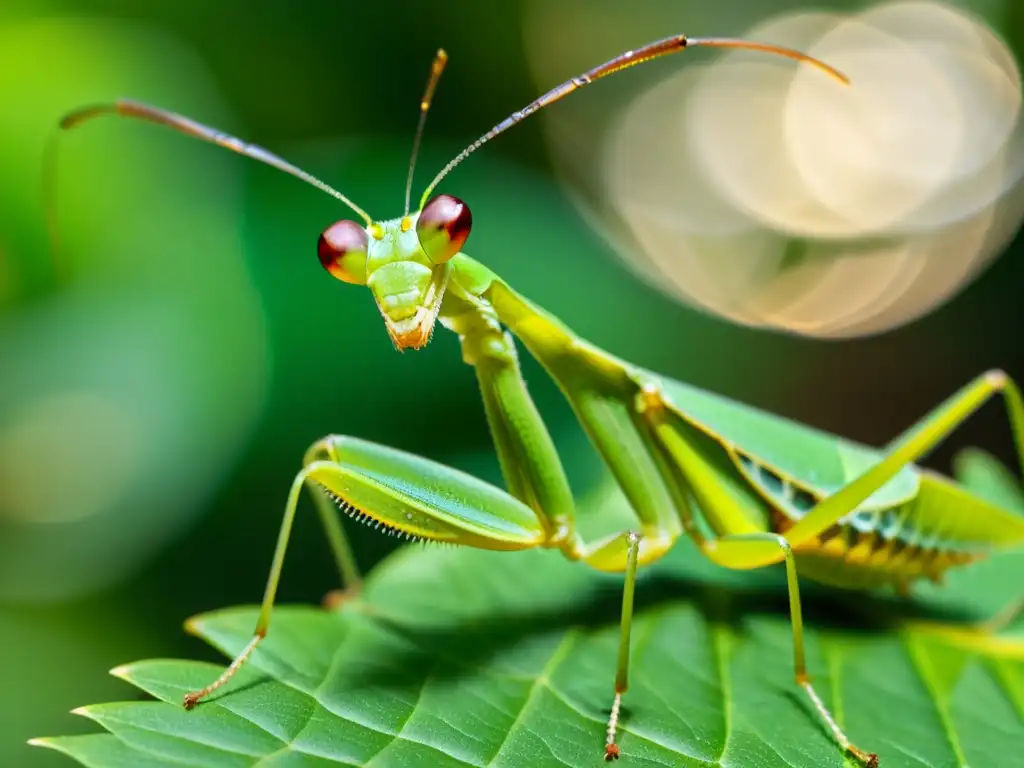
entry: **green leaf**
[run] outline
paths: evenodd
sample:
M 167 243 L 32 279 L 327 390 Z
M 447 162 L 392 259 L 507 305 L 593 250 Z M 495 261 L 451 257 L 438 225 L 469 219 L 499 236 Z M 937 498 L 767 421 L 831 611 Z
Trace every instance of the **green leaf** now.
M 361 597 L 333 613 L 302 605 L 277 608 L 268 637 L 234 680 L 190 713 L 181 707 L 182 695 L 213 680 L 223 667 L 191 661 L 149 660 L 117 668 L 112 672 L 158 700 L 95 705 L 78 710 L 108 733 L 37 740 L 93 768 L 187 766 L 284 768 L 454 766 L 600 766 L 615 671 L 622 578 L 599 574 L 547 550 L 512 554 L 411 545 L 384 561 L 367 580 Z M 619 738 L 623 766 L 781 766 L 821 768 L 850 766 L 793 678 L 791 637 L 784 581 L 779 570 L 739 573 L 710 566 L 684 541 L 669 556 L 644 572 L 638 586 L 631 673 Z M 961 572 L 944 591 L 923 588 L 919 602 L 838 593 L 804 583 L 808 660 L 817 690 L 856 744 L 880 755 L 883 768 L 1004 767 L 1019 759 L 1024 727 L 1024 638 L 1008 635 L 999 642 L 963 630 L 963 621 L 1013 597 L 1024 573 L 1024 556 L 1009 553 Z M 245 647 L 255 622 L 256 608 L 233 608 L 196 617 L 189 628 L 229 656 Z M 960 632 L 929 627 L 943 613 L 960 618 Z

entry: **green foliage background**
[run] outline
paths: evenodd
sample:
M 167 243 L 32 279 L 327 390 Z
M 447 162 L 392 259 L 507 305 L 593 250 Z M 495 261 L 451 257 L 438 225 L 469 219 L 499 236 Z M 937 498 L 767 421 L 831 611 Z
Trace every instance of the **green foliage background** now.
M 88 101 L 130 96 L 174 109 L 263 144 L 344 189 L 374 214 L 399 208 L 406 160 L 427 63 L 440 44 L 451 56 L 421 156 L 421 181 L 457 149 L 551 84 L 532 82 L 522 55 L 522 3 L 309 0 L 300 4 L 254 1 L 7 0 L 0 8 L 0 439 L 0 678 L 9 694 L 0 701 L 0 764 L 29 768 L 67 764 L 57 756 L 24 746 L 29 736 L 90 730 L 90 724 L 64 714 L 81 703 L 122 698 L 126 689 L 105 670 L 128 659 L 161 657 L 220 658 L 180 629 L 183 616 L 259 599 L 287 487 L 308 444 L 327 432 L 347 432 L 417 452 L 498 479 L 474 378 L 459 360 L 456 342 L 441 333 L 423 354 L 395 355 L 368 295 L 326 278 L 312 254 L 317 233 L 340 215 L 335 201 L 273 171 L 153 127 L 109 121 L 64 137 L 59 153 L 60 272 L 53 271 L 46 236 L 41 177 L 46 137 L 65 110 Z M 873 444 L 886 441 L 976 372 L 997 365 L 1023 378 L 1020 240 L 964 294 L 923 321 L 881 337 L 839 344 L 773 336 L 732 326 L 675 305 L 636 282 L 584 225 L 551 175 L 538 125 L 523 124 L 453 175 L 451 188 L 474 207 L 473 253 L 594 342 L 643 365 Z M 283 602 L 315 602 L 335 581 L 314 518 L 300 518 L 281 592 Z M 594 485 L 600 469 L 555 390 L 531 362 L 525 371 L 581 493 Z M 1022 9 L 1010 0 L 977 0 L 972 5 L 1021 53 Z M 991 408 L 953 443 L 984 443 L 1008 461 L 1012 454 L 1001 416 Z M 728 35 L 793 4 L 739 1 L 733 28 L 692 31 Z M 392 542 L 356 529 L 360 563 L 368 568 L 387 552 Z M 945 468 L 952 448 L 938 451 L 929 463 Z M 664 13 L 653 1 L 637 13 Z M 618 50 L 643 41 L 609 41 Z

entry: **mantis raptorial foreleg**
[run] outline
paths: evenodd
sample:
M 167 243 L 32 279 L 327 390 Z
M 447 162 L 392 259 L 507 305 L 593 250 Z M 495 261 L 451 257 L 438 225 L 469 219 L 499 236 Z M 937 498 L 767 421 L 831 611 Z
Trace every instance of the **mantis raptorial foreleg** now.
M 510 334 L 498 327 L 496 319 L 491 324 L 478 314 L 470 312 L 465 315 L 465 324 L 472 324 L 472 328 L 460 327 L 464 360 L 475 368 L 487 419 L 507 490 L 515 497 L 535 510 L 540 518 L 549 522 L 552 540 L 569 542 L 574 535 L 574 502 L 571 489 L 555 445 L 528 391 L 520 369 L 514 342 Z
M 318 494 L 328 493 L 343 512 L 407 539 L 427 539 L 457 543 L 494 550 L 516 550 L 544 546 L 548 541 L 548 528 L 535 512 L 502 490 L 466 474 L 410 454 L 352 438 L 333 436 L 318 441 L 306 454 L 305 464 L 295 478 L 290 489 L 264 594 L 252 640 L 217 680 L 200 690 L 186 694 L 184 703 L 188 709 L 228 682 L 266 636 L 301 491 L 306 484 L 315 486 Z M 345 560 L 351 554 L 335 513 L 320 507 L 343 579 L 356 572 L 350 560 Z
M 599 570 L 622 572 L 626 566 L 626 548 L 606 546 L 606 541 L 588 548 L 578 540 L 575 530 L 575 502 L 557 450 L 523 380 L 512 336 L 498 326 L 498 317 L 485 306 L 474 306 L 448 324 L 461 335 L 464 360 L 476 369 L 490 428 L 508 490 L 516 498 L 534 508 L 540 518 L 550 522 L 552 537 L 547 545 L 559 547 L 570 559 L 581 559 Z M 638 557 L 641 564 L 655 560 L 671 547 L 682 531 L 673 499 L 660 480 L 660 471 L 642 435 L 633 425 L 630 400 L 609 383 L 582 370 L 577 385 L 563 389 L 587 432 L 621 486 L 639 523 L 640 538 Z

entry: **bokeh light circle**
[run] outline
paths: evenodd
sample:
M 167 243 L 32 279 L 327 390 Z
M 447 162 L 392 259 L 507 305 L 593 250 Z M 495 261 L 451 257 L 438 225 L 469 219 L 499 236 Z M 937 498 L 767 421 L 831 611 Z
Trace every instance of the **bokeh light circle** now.
M 957 294 L 999 253 L 1024 216 L 1019 190 L 1024 171 L 1024 137 L 1021 130 L 1021 77 L 1013 54 L 982 20 L 958 8 L 926 0 L 877 4 L 853 14 L 800 12 L 776 15 L 743 32 L 742 37 L 804 50 L 846 73 L 852 82 L 847 88 L 812 67 L 747 51 L 732 51 L 637 79 L 631 99 L 620 84 L 608 99 L 610 116 L 600 121 L 595 98 L 547 118 L 556 160 L 578 204 L 603 231 L 629 266 L 668 295 L 734 322 L 824 338 L 875 334 L 912 322 Z M 533 50 L 545 68 L 554 68 L 555 54 L 539 44 Z

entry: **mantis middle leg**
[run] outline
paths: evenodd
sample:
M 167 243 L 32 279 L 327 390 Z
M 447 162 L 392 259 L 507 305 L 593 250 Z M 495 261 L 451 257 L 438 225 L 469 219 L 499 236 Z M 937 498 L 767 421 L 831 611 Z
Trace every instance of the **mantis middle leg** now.
M 259 615 L 252 639 L 217 679 L 200 690 L 187 693 L 184 698 L 185 709 L 191 709 L 202 699 L 208 696 L 228 682 L 248 659 L 266 635 L 279 582 L 301 491 L 304 485 L 309 484 L 345 590 L 359 589 L 360 577 L 351 549 L 341 527 L 337 516 L 322 488 L 309 481 L 310 475 L 319 468 L 330 465 L 331 447 L 327 439 L 316 442 L 307 452 L 303 468 L 296 476 L 289 492 Z

